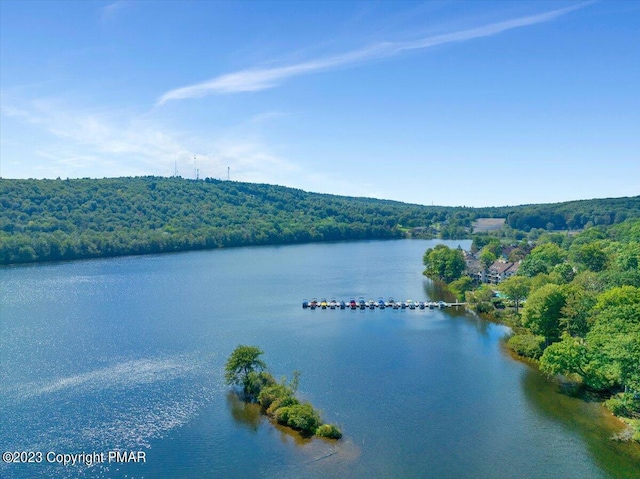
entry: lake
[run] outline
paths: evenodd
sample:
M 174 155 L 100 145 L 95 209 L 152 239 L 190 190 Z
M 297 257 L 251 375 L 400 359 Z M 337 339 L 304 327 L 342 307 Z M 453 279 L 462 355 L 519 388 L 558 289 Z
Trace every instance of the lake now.
M 370 478 L 585 478 L 640 477 L 640 447 L 608 440 L 621 426 L 602 407 L 566 396 L 530 366 L 510 358 L 501 340 L 508 330 L 461 310 L 302 310 L 304 298 L 349 298 L 441 299 L 432 283 L 421 274 L 423 251 L 443 241 L 395 240 L 244 248 L 0 268 L 1 451 L 41 451 L 45 456 L 41 463 L 0 465 L 1 477 L 249 478 Z M 238 344 L 256 345 L 265 351 L 263 358 L 276 377 L 301 371 L 299 395 L 322 411 L 325 422 L 338 423 L 344 434 L 342 441 L 309 440 L 271 424 L 254 408 L 237 401 L 223 381 L 224 362 Z M 144 462 L 63 465 L 45 460 L 60 454 L 98 453 L 113 451 L 144 452 Z M 444 241 L 446 245 L 468 247 L 470 241 Z

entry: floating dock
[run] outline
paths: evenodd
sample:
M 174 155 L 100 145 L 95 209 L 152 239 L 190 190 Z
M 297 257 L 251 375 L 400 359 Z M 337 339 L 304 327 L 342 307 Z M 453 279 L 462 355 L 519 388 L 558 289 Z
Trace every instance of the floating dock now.
M 303 309 L 309 309 L 313 310 L 318 309 L 341 309 L 362 310 L 369 309 L 371 310 L 378 309 L 382 310 L 387 308 L 394 309 L 426 310 L 441 309 L 452 307 L 466 306 L 465 302 L 457 302 L 453 303 L 441 301 L 415 301 L 410 299 L 403 301 L 395 301 L 392 297 L 385 301 L 381 298 L 377 300 L 370 299 L 365 301 L 362 297 L 357 300 L 353 299 L 346 301 L 333 299 L 329 300 L 323 298 L 319 300 L 315 298 L 311 300 L 303 300 L 302 305 Z

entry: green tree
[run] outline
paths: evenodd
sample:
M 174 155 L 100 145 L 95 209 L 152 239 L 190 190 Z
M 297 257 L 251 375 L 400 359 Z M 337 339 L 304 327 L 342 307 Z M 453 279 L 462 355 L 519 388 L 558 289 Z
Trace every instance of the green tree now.
M 520 247 L 516 247 L 509 253 L 508 260 L 510 262 L 517 262 L 522 260 L 526 257 L 527 253 L 526 250 Z
M 608 256 L 604 249 L 605 243 L 601 241 L 589 243 L 582 245 L 572 245 L 571 251 L 573 260 L 577 263 L 592 271 L 597 272 L 604 270 L 609 262 Z
M 435 248 L 429 248 L 425 253 L 423 257 L 423 262 L 426 268 L 424 274 L 432 278 L 440 280 L 449 283 L 459 278 L 464 270 L 466 266 L 463 253 L 460 249 L 451 249 L 444 245 L 436 245 Z
M 225 379 L 228 385 L 241 385 L 245 394 L 250 397 L 252 392 L 252 380 L 258 379 L 263 380 L 264 378 L 260 376 L 255 376 L 255 374 L 266 369 L 266 365 L 259 357 L 263 354 L 262 350 L 254 346 L 239 345 L 232 353 L 228 359 L 225 366 Z
M 471 250 L 474 254 L 479 251 L 486 247 L 497 255 L 500 253 L 501 248 L 501 244 L 499 239 L 494 236 L 490 236 L 486 234 L 477 234 L 473 235 Z
M 567 332 L 572 336 L 584 337 L 589 329 L 589 320 L 591 316 L 591 312 L 596 302 L 596 293 L 587 289 L 581 285 L 574 283 L 564 286 L 565 295 L 565 303 L 561 310 L 561 314 L 560 323 L 561 329 Z
M 496 238 L 492 240 L 487 244 L 482 249 L 490 252 L 497 258 L 502 254 L 503 246 L 502 248 L 502 243 Z
M 566 333 L 564 333 L 561 341 L 554 343 L 546 348 L 540 360 L 540 370 L 549 375 L 565 374 L 566 375 L 579 375 L 583 380 L 588 379 L 592 376 L 585 368 L 587 361 L 587 349 L 583 338 L 573 337 Z
M 590 271 L 582 271 L 575 276 L 573 282 L 571 283 L 581 288 L 588 292 L 592 293 L 596 295 L 602 293 L 606 288 L 606 286 L 601 279 L 600 275 L 597 274 Z
M 539 244 L 548 243 L 553 243 L 561 247 L 565 241 L 566 235 L 562 233 L 544 233 L 539 237 L 538 242 Z
M 640 289 L 632 286 L 623 286 L 621 287 L 614 287 L 600 294 L 597 298 L 595 306 L 595 311 L 602 311 L 608 309 L 613 309 L 628 305 L 640 304 Z
M 465 292 L 473 290 L 474 286 L 473 280 L 468 276 L 463 276 L 458 279 L 454 281 L 449 284 L 449 288 L 453 294 L 457 297 L 458 300 L 464 301 L 465 296 Z
M 496 261 L 497 257 L 491 250 L 485 247 L 480 253 L 479 258 L 485 269 L 487 269 Z
M 587 334 L 585 338 L 573 337 L 563 332 L 562 340 L 546 348 L 540 362 L 541 370 L 549 374 L 575 374 L 590 388 L 599 391 L 620 387 L 634 391 L 640 391 L 640 314 L 640 304 L 622 306 L 618 308 L 609 308 L 599 313 L 594 326 Z
M 567 257 L 567 252 L 558 245 L 549 241 L 548 243 L 544 243 L 536 247 L 531 251 L 531 255 L 542 260 L 551 268 L 558 264 L 562 263 Z
M 598 366 L 605 371 L 615 384 L 628 388 L 635 392 L 640 392 L 640 302 L 630 303 L 622 302 L 618 305 L 609 307 L 599 312 L 594 325 L 586 337 L 587 344 L 596 353 L 601 360 Z
M 266 388 L 276 383 L 275 379 L 268 371 L 252 371 L 247 374 L 246 379 L 243 383 L 243 392 L 245 397 L 253 401 L 257 400 L 261 392 Z
M 541 336 L 537 336 L 529 334 L 519 334 L 511 337 L 508 341 L 509 348 L 519 355 L 525 357 L 537 359 L 542 355 L 545 343 L 545 338 Z
M 531 282 L 529 278 L 522 276 L 513 276 L 506 279 L 500 283 L 499 288 L 501 292 L 509 299 L 515 303 L 515 310 L 517 314 L 519 311 L 519 305 L 522 300 L 526 298 L 529 293 L 531 286 Z
M 560 323 L 561 311 L 565 303 L 566 296 L 563 290 L 560 286 L 553 284 L 547 284 L 529 295 L 524 311 L 523 318 L 523 325 L 528 328 L 535 334 L 544 336 L 548 344 L 558 340 L 560 331 Z
M 565 262 L 559 264 L 555 266 L 552 272 L 550 273 L 555 282 L 561 284 L 568 284 L 574 279 L 575 273 L 573 267 L 569 263 Z
M 640 242 L 633 241 L 625 244 L 621 243 L 614 243 L 615 247 L 614 253 L 615 255 L 615 266 L 619 269 L 624 271 L 640 269 Z
M 466 302 L 478 313 L 487 313 L 495 309 L 492 302 L 493 292 L 490 285 L 484 284 L 475 290 L 466 292 L 465 295 Z
M 541 273 L 548 273 L 557 265 L 565 261 L 567 257 L 567 252 L 555 243 L 547 242 L 535 247 L 527 257 L 523 261 L 519 270 L 520 274 L 531 277 Z
M 546 262 L 542 259 L 529 254 L 522 262 L 519 268 L 518 273 L 520 275 L 532 278 L 540 274 L 545 274 L 549 272 L 549 267 Z
M 548 274 L 544 273 L 541 273 L 529 278 L 531 287 L 530 291 L 535 291 L 539 289 L 543 286 L 551 283 L 555 284 L 552 277 Z

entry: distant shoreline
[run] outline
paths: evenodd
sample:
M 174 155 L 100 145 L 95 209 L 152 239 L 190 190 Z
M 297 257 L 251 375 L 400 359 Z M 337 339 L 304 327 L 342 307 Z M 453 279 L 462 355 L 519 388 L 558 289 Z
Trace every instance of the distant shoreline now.
M 286 245 L 358 240 L 373 240 L 406 238 L 441 239 L 470 239 L 476 220 L 485 219 L 484 223 L 504 223 L 504 227 L 524 237 L 530 232 L 578 229 L 591 224 L 615 224 L 627 218 L 640 217 L 640 197 L 588 200 L 554 204 L 479 208 L 413 205 L 395 201 L 321 194 L 273 185 L 214 180 L 187 180 L 177 177 L 131 177 L 123 178 L 56 180 L 16 180 L 0 179 L 0 265 L 117 257 L 262 245 Z

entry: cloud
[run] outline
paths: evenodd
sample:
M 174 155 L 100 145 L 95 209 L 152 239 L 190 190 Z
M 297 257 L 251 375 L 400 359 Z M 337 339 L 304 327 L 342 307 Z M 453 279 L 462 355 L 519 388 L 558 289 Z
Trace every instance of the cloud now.
M 157 101 L 157 105 L 161 105 L 169 101 L 202 97 L 208 95 L 258 91 L 276 87 L 287 79 L 298 76 L 347 66 L 351 66 L 371 60 L 394 56 L 406 51 L 426 49 L 439 45 L 468 41 L 474 39 L 496 35 L 509 30 L 547 22 L 573 11 L 584 7 L 594 2 L 587 2 L 576 5 L 535 15 L 518 18 L 468 29 L 406 42 L 384 42 L 371 45 L 365 48 L 337 55 L 286 66 L 270 68 L 255 68 L 222 75 L 204 82 L 171 90 L 163 94 Z
M 49 134 L 49 139 L 28 143 L 14 143 L 12 150 L 25 152 L 22 160 L 15 158 L 6 162 L 15 177 L 30 177 L 35 174 L 47 177 L 84 177 L 148 175 L 172 175 L 176 161 L 180 176 L 194 178 L 196 166 L 200 171 L 200 177 L 226 178 L 228 165 L 234 180 L 268 183 L 280 183 L 282 175 L 294 178 L 299 175 L 299 168 L 292 162 L 280 156 L 255 136 L 253 126 L 284 114 L 275 110 L 254 116 L 239 127 L 222 130 L 215 136 L 209 131 L 203 136 L 176 131 L 160 125 L 148 116 L 129 111 L 94 111 L 69 107 L 64 101 L 42 100 L 22 102 L 18 106 L 3 104 L 1 111 L 8 118 L 33 125 Z M 198 162 L 194 166 L 194 154 Z
M 117 0 L 104 7 L 102 10 L 102 19 L 107 20 L 115 16 L 127 6 L 129 2 L 125 0 Z

